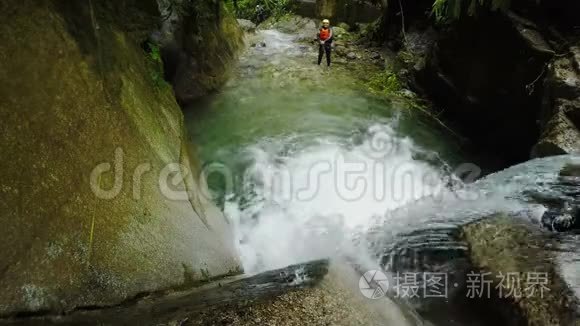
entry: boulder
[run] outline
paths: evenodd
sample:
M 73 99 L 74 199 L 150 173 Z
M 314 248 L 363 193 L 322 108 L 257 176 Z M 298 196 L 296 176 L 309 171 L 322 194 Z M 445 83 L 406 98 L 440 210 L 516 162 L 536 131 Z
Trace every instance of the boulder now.
M 557 179 L 548 184 L 550 191 L 528 191 L 525 194 L 530 202 L 536 203 L 544 206 L 546 210 L 542 217 L 541 221 L 544 227 L 553 231 L 563 232 L 580 230 L 580 200 L 577 199 L 580 192 L 580 164 L 569 163 L 562 168 Z
M 353 52 L 349 52 L 348 54 L 347 52 L 346 58 L 349 60 L 356 60 L 358 58 L 357 54 Z
M 580 319 L 578 313 L 578 300 L 555 263 L 556 243 L 545 236 L 534 226 L 527 222 L 499 214 L 462 227 L 461 237 L 469 246 L 469 257 L 476 270 L 474 275 L 480 275 L 481 288 L 487 286 L 484 292 L 484 298 L 479 298 L 477 305 L 491 314 L 498 314 L 506 325 L 535 325 L 539 326 L 550 325 L 580 325 Z
M 571 163 L 564 166 L 559 173 L 560 178 L 580 178 L 580 165 Z
M 348 32 L 344 29 L 340 27 L 337 26 L 332 28 L 334 35 L 335 38 L 340 39 L 344 36 L 348 34 Z
M 564 154 L 580 153 L 580 64 L 580 52 L 579 47 L 571 47 L 568 55 L 564 57 L 560 57 L 554 60 L 547 68 L 548 72 L 544 84 L 544 96 L 540 122 L 542 133 L 538 142 L 532 150 L 532 157 L 539 157 Z
M 243 31 L 249 33 L 254 33 L 256 30 L 257 26 L 252 21 L 245 19 L 237 19 L 238 24 Z
M 0 5 L 0 80 L 1 151 L 4 158 L 0 164 L 0 248 L 0 317 L 21 314 L 61 313 L 86 307 L 114 306 L 143 294 L 179 287 L 191 286 L 226 275 L 239 273 L 241 269 L 228 222 L 206 196 L 195 152 L 186 139 L 182 112 L 175 99 L 171 86 L 164 82 L 157 51 L 146 53 L 141 46 L 158 26 L 160 16 L 156 0 L 138 0 L 75 2 L 19 0 L 7 0 Z M 202 48 L 212 49 L 202 41 Z
M 557 155 L 580 153 L 580 132 L 573 122 L 566 116 L 565 111 L 560 108 L 556 107 L 557 113 L 554 114 L 546 124 L 539 141 L 532 150 L 532 157 L 543 157 Z
M 346 57 L 347 53 L 347 49 L 343 46 L 340 45 L 336 45 L 334 49 L 334 50 L 336 54 L 337 55 L 341 57 Z

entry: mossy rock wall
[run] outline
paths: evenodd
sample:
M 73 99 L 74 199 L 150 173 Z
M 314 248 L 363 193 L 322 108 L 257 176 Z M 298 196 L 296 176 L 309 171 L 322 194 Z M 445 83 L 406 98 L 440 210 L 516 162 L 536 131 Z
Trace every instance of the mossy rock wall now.
M 34 312 L 65 312 L 78 307 L 114 305 L 142 293 L 195 284 L 218 276 L 239 272 L 240 266 L 226 219 L 203 195 L 197 177 L 199 164 L 186 140 L 182 114 L 169 85 L 156 82 L 150 75 L 157 69 L 140 45 L 157 26 L 159 15 L 156 1 L 144 0 L 63 2 L 59 1 L 5 0 L 0 5 L 0 84 L 1 152 L 3 156 L 0 165 L 0 248 L 0 316 Z M 168 178 L 171 186 L 173 175 L 184 177 L 186 181 L 171 187 L 187 195 L 177 200 L 166 197 L 159 186 L 163 169 L 172 163 L 181 164 Z M 92 180 L 103 189 L 110 190 L 120 185 L 118 194 L 109 199 L 97 196 L 91 187 L 91 174 L 98 165 L 108 170 Z
M 176 97 L 181 104 L 187 104 L 199 97 L 216 90 L 226 82 L 237 58 L 237 54 L 243 45 L 243 33 L 234 17 L 227 12 L 223 1 L 213 0 L 200 1 L 196 0 L 183 0 L 178 7 L 173 9 L 170 21 L 164 28 L 165 34 L 162 38 L 162 51 L 165 64 L 165 76 L 174 86 Z

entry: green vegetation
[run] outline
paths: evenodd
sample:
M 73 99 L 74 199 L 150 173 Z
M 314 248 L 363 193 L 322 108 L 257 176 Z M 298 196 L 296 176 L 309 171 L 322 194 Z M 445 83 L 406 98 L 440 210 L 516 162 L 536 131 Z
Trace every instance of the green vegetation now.
M 366 84 L 368 91 L 375 95 L 385 97 L 398 102 L 405 104 L 405 107 L 421 110 L 425 110 L 426 106 L 421 99 L 417 97 L 415 93 L 405 89 L 404 82 L 400 80 L 396 73 L 387 69 L 372 76 Z
M 494 11 L 499 10 L 505 10 L 509 9 L 512 3 L 512 0 L 433 0 L 431 11 L 437 22 L 443 23 L 455 20 L 465 15 L 472 16 L 476 15 L 481 9 L 489 9 Z M 404 11 L 406 0 L 388 0 L 384 3 L 379 0 L 375 0 L 374 3 L 387 7 L 393 5 L 398 9 L 400 5 Z M 538 3 L 542 0 L 529 0 Z
M 395 95 L 402 90 L 402 86 L 400 81 L 396 74 L 390 71 L 386 70 L 371 77 L 367 84 L 368 90 L 372 93 L 376 95 L 380 95 L 389 96 Z
M 148 41 L 147 46 L 147 56 L 149 63 L 149 73 L 151 78 L 157 87 L 159 87 L 166 84 L 164 77 L 163 64 L 162 60 L 159 46 L 156 44 Z
M 432 7 L 432 13 L 438 22 L 442 22 L 460 18 L 462 15 L 467 14 L 471 16 L 475 15 L 480 8 L 489 8 L 492 10 L 504 10 L 508 9 L 511 3 L 511 0 L 435 0 Z
M 420 113 L 429 118 L 452 134 L 457 136 L 457 133 L 448 127 L 445 123 L 440 120 L 438 116 L 431 111 L 427 102 L 419 97 L 413 92 L 406 89 L 404 81 L 399 78 L 396 73 L 388 69 L 374 75 L 367 81 L 366 85 L 369 92 L 377 96 L 386 98 L 394 103 L 400 104 L 400 107 L 408 109 L 413 111 L 405 111 L 409 113 L 415 111 Z
M 260 20 L 270 17 L 277 19 L 289 14 L 292 12 L 293 0 L 231 0 L 227 2 L 228 8 L 237 14 L 235 15 L 239 18 L 253 20 L 253 21 Z M 262 14 L 263 17 L 257 17 L 261 14 L 255 11 L 257 6 L 261 6 L 263 11 Z

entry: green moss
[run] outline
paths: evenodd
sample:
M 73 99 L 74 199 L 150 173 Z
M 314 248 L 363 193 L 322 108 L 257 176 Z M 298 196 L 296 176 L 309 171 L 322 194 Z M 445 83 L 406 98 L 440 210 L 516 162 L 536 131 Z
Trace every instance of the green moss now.
M 198 90 L 196 95 L 201 96 L 216 90 L 224 84 L 229 77 L 240 49 L 243 47 L 243 33 L 233 15 L 219 2 L 217 8 L 206 8 L 198 4 L 195 10 L 183 17 L 184 25 L 181 33 L 185 39 L 183 43 L 186 50 L 196 64 L 195 76 L 185 76 L 188 80 L 187 85 L 176 86 L 176 94 L 180 94 L 180 87 L 187 87 Z M 201 1 L 205 4 L 209 1 Z M 191 99 L 180 99 L 186 101 Z M 205 11 L 211 9 L 209 13 Z
M 2 130 L 2 153 L 11 159 L 0 162 L 0 180 L 1 210 L 7 214 L 1 215 L 0 246 L 11 249 L 0 253 L 0 261 L 11 268 L 4 269 L 0 315 L 15 313 L 26 308 L 22 285 L 30 284 L 46 290 L 46 298 L 39 310 L 64 311 L 80 306 L 114 304 L 137 293 L 173 287 L 183 281 L 182 261 L 197 270 L 200 261 L 215 276 L 224 274 L 238 266 L 235 256 L 224 244 L 220 214 L 212 222 L 215 232 L 207 231 L 189 201 L 168 201 L 159 190 L 159 173 L 169 163 L 180 162 L 183 130 L 183 116 L 170 87 L 158 84 L 150 76 L 153 67 L 159 69 L 158 55 L 152 51 L 146 53 L 140 46 L 149 32 L 157 28 L 158 13 L 146 16 L 157 5 L 154 0 L 94 1 L 95 7 L 91 9 L 88 2 L 9 0 L 6 8 L 18 8 L 10 11 L 0 10 L 0 82 L 0 115 L 5 126 Z M 101 163 L 114 163 L 116 149 L 123 150 L 121 185 L 119 193 L 111 199 L 100 198 L 93 190 L 91 172 Z M 144 174 L 139 184 L 140 198 L 133 197 L 133 172 L 143 164 L 150 164 L 151 172 Z M 61 244 L 62 253 L 50 259 L 45 258 L 48 241 Z M 108 171 L 100 180 L 109 187 L 116 183 L 112 171 Z M 200 247 L 216 250 L 191 250 Z M 127 14 L 121 20 L 117 12 Z
M 404 88 L 405 83 L 400 79 L 396 73 L 387 69 L 381 72 L 373 74 L 370 79 L 366 82 L 365 86 L 369 92 L 377 96 L 382 97 L 394 103 L 399 104 L 398 107 L 419 111 L 427 116 L 439 121 L 431 112 L 425 100 L 420 98 L 414 93 Z
M 164 80 L 164 76 L 163 63 L 160 51 L 159 45 L 152 42 L 148 42 L 146 55 L 148 59 L 149 73 L 152 80 L 157 87 L 165 87 L 169 84 Z

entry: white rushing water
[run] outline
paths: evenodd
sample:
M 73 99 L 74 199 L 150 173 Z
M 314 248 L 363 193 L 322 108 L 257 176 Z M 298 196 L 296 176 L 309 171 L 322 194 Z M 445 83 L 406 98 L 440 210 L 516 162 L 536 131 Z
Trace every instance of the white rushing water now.
M 416 154 L 433 155 L 416 146 L 411 139 L 397 135 L 394 124 L 371 125 L 360 144 L 354 144 L 329 138 L 319 139 L 309 146 L 281 154 L 279 150 L 284 144 L 295 140 L 271 140 L 248 148 L 246 152 L 251 162 L 244 179 L 243 197 L 235 196 L 227 202 L 225 210 L 230 219 L 234 221 L 241 255 L 245 270 L 250 273 L 277 268 L 317 258 L 331 257 L 337 254 L 353 254 L 353 241 L 374 226 L 384 223 L 388 212 L 396 210 L 426 198 L 436 199 L 449 196 L 450 177 L 442 168 L 414 158 Z M 354 256 L 363 263 L 374 264 L 366 253 L 358 252 Z
M 398 241 L 415 241 L 408 235 L 416 231 L 454 228 L 471 220 L 499 212 L 516 214 L 539 224 L 545 207 L 520 200 L 522 192 L 531 189 L 541 190 L 545 183 L 555 178 L 565 159 L 539 160 L 511 168 L 468 185 L 459 180 L 456 174 L 477 173 L 477 167 L 469 164 L 451 170 L 436 154 L 420 147 L 409 138 L 398 134 L 396 118 L 390 123 L 370 125 L 366 133 L 346 140 L 338 137 L 311 139 L 283 138 L 267 140 L 249 147 L 243 152 L 248 166 L 243 181 L 244 188 L 229 197 L 225 207 L 226 214 L 234 223 L 239 249 L 245 269 L 249 274 L 274 269 L 310 260 L 342 255 L 369 269 L 374 268 L 380 263 L 376 253 L 397 245 Z M 445 238 L 442 244 L 461 247 Z M 428 234 L 422 241 L 431 241 Z

